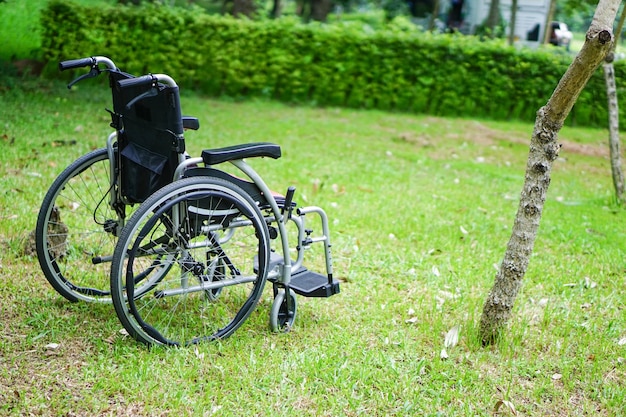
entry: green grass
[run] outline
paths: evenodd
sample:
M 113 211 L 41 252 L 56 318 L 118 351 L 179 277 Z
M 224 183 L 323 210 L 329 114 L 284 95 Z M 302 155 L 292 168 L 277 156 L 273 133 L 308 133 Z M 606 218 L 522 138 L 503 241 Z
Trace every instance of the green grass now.
M 626 337 L 626 212 L 615 205 L 604 130 L 564 128 L 559 138 L 565 145 L 555 167 L 537 242 L 507 337 L 495 347 L 479 347 L 476 324 L 510 234 L 524 173 L 532 125 L 335 109 L 296 108 L 277 103 L 217 101 L 183 91 L 183 112 L 200 118 L 201 130 L 187 134 L 187 145 L 194 156 L 204 148 L 256 141 L 280 143 L 284 156 L 278 160 L 253 160 L 253 165 L 276 191 L 295 184 L 298 203 L 323 206 L 330 218 L 336 276 L 342 281 L 342 293 L 329 299 L 300 298 L 295 328 L 289 334 L 271 334 L 267 325 L 272 296 L 269 287 L 251 318 L 228 340 L 186 349 L 148 349 L 122 334 L 112 306 L 70 304 L 55 293 L 41 273 L 36 259 L 21 250 L 34 224 L 43 195 L 61 169 L 86 151 L 103 146 L 109 130 L 109 96 L 104 78 L 83 83 L 69 92 L 62 84 L 24 82 L 21 88 L 1 90 L 0 175 L 0 374 L 0 414 L 7 415 L 377 415 L 491 415 L 499 401 L 508 400 L 520 415 L 621 415 L 626 398 L 626 345 L 617 343 Z M 459 344 L 449 351 L 449 360 L 439 359 L 447 330 L 461 325 Z M 49 343 L 59 343 L 57 351 L 45 348 Z M 319 266 L 321 260 L 311 259 L 307 264 Z M 505 405 L 499 411 L 511 414 Z
M 41 12 L 48 0 L 30 0 L 26 1 L 16 0 L 6 0 L 0 3 L 0 21 L 6 24 L 0 25 L 0 38 L 3 42 L 3 46 L 0 50 L 0 61 L 7 61 L 26 58 L 37 59 L 41 58 L 39 55 L 41 44 L 41 29 L 39 21 Z M 83 5 L 95 4 L 110 3 L 114 0 L 80 0 Z

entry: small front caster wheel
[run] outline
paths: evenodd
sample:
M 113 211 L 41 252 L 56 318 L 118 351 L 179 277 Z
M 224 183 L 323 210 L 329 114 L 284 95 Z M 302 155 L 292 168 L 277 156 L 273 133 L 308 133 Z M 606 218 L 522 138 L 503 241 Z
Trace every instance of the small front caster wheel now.
M 296 318 L 297 306 L 296 296 L 293 290 L 288 290 L 288 296 L 286 296 L 286 291 L 283 289 L 279 289 L 274 299 L 270 313 L 270 326 L 272 331 L 277 332 L 288 332 L 292 327 Z

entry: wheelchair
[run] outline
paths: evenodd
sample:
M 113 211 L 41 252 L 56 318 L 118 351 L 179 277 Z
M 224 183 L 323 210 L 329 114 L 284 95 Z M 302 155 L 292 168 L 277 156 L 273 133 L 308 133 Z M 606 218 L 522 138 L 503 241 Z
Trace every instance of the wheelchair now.
M 178 86 L 172 77 L 164 74 L 150 74 L 138 77 L 122 72 L 108 57 L 94 56 L 59 63 L 60 70 L 89 68 L 89 72 L 72 81 L 68 87 L 81 80 L 107 72 L 113 98 L 113 109 L 109 111 L 114 132 L 109 135 L 106 146 L 81 157 L 63 171 L 48 190 L 39 213 L 36 229 L 37 255 L 44 274 L 54 289 L 70 301 L 112 302 L 118 317 L 130 336 L 148 345 L 185 345 L 226 338 L 241 326 L 257 306 L 267 281 L 272 284 L 273 300 L 269 315 L 270 328 L 275 332 L 289 331 L 294 324 L 297 311 L 296 295 L 325 298 L 340 293 L 340 282 L 333 277 L 328 215 L 318 206 L 298 207 L 294 201 L 295 187 L 289 187 L 284 195 L 273 192 L 247 161 L 259 157 L 276 159 L 281 157 L 281 146 L 266 142 L 242 144 L 216 149 L 204 149 L 199 157 L 191 157 L 185 150 L 184 130 L 200 128 L 197 118 L 182 116 Z M 321 244 L 326 273 L 314 272 L 303 266 L 304 253 L 314 245 Z M 322 230 L 316 234 L 307 226 L 312 215 Z M 236 175 L 224 168 L 228 163 Z

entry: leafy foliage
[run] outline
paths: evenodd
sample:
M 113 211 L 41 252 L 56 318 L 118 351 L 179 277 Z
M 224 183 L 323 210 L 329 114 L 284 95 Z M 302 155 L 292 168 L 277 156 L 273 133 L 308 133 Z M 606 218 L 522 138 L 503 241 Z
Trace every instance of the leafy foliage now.
M 164 72 L 172 75 L 183 85 L 217 96 L 260 96 L 290 102 L 426 113 L 435 115 L 534 120 L 536 110 L 544 104 L 571 61 L 571 56 L 546 50 L 537 51 L 507 47 L 502 41 L 480 41 L 472 37 L 424 33 L 400 24 L 374 31 L 367 25 L 357 22 L 329 25 L 303 24 L 294 18 L 254 21 L 211 15 L 196 10 L 182 9 L 146 4 L 139 7 L 91 8 L 54 0 L 43 15 L 43 48 L 46 59 L 51 63 L 91 55 L 109 55 L 126 71 L 137 74 Z M 604 125 L 606 120 L 606 96 L 602 76 L 592 78 L 568 120 L 575 125 Z M 615 67 L 618 79 L 623 75 L 626 68 L 618 62 Z

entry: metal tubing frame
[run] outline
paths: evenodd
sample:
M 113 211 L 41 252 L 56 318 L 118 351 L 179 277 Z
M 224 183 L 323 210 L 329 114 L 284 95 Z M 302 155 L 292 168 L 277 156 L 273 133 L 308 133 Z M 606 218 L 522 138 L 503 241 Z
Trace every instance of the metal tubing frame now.
M 287 233 L 285 225 L 285 217 L 282 215 L 277 203 L 270 189 L 256 171 L 242 159 L 228 161 L 235 166 L 250 178 L 261 191 L 268 201 L 277 223 L 281 240 L 284 264 L 281 267 L 279 282 L 288 287 L 291 277 L 292 266 L 289 254 L 289 245 Z
M 326 270 L 328 276 L 332 276 L 333 272 L 332 261 L 329 225 L 328 218 L 324 210 L 319 207 L 314 206 L 304 207 L 297 209 L 296 216 L 291 216 L 287 217 L 282 214 L 276 202 L 270 189 L 254 169 L 242 159 L 229 161 L 253 181 L 265 195 L 273 213 L 273 217 L 266 218 L 267 222 L 277 222 L 280 235 L 284 262 L 280 273 L 281 278 L 280 282 L 286 286 L 290 283 L 291 271 L 296 271 L 302 266 L 305 248 L 301 245 L 305 238 L 305 220 L 304 216 L 309 213 L 317 214 L 320 218 L 321 222 L 323 236 L 311 237 L 311 243 L 324 242 Z M 298 236 L 297 259 L 292 263 L 289 253 L 289 244 L 286 226 L 288 220 L 293 221 L 296 226 Z M 203 164 L 203 159 L 200 157 L 184 158 L 175 171 L 174 176 L 174 182 L 182 177 L 186 169 L 191 166 Z
M 319 207 L 313 206 L 298 208 L 296 213 L 301 217 L 309 213 L 314 213 L 320 216 L 323 235 L 321 236 L 311 238 L 311 243 L 314 243 L 322 241 L 324 242 L 325 257 L 327 273 L 330 279 L 333 273 L 331 248 L 330 239 L 330 232 L 328 218 L 324 210 Z

